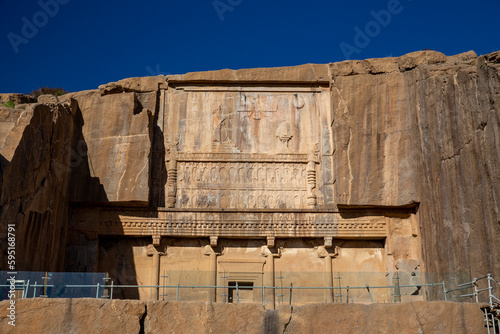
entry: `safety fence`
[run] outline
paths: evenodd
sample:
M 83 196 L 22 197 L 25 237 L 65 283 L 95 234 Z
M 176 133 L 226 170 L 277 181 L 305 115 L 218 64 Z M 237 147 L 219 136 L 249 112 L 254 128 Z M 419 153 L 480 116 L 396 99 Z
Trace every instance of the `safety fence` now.
M 372 304 L 374 301 L 372 291 L 378 289 L 398 289 L 427 287 L 438 288 L 445 290 L 444 283 L 411 285 L 385 286 L 373 286 L 367 285 L 363 287 L 359 286 L 353 287 L 299 287 L 291 285 L 289 286 L 247 286 L 238 284 L 225 286 L 197 286 L 193 285 L 189 286 L 183 285 L 168 286 L 158 285 L 114 285 L 112 281 L 109 285 L 98 283 L 94 285 L 80 285 L 70 284 L 64 285 L 65 295 L 72 294 L 72 290 L 77 289 L 79 297 L 65 297 L 60 295 L 56 296 L 49 291 L 59 287 L 53 284 L 40 284 L 36 282 L 32 284 L 28 281 L 15 281 L 15 290 L 20 292 L 19 298 L 34 298 L 38 297 L 51 298 L 106 298 L 113 299 L 113 294 L 116 289 L 151 289 L 159 291 L 170 289 L 175 290 L 175 296 L 166 300 L 167 294 L 159 294 L 159 300 L 193 301 L 192 297 L 182 298 L 183 291 L 192 290 L 206 290 L 213 289 L 230 291 L 219 295 L 222 302 L 237 303 L 244 302 L 248 302 L 248 298 L 240 297 L 248 291 L 261 291 L 262 295 L 262 304 L 266 305 L 266 296 L 269 302 L 269 295 L 274 295 L 277 304 L 295 304 L 294 296 L 302 292 L 321 291 L 328 293 L 335 297 L 340 297 L 345 296 L 345 303 L 353 303 L 354 299 L 349 297 L 355 290 L 364 291 Z M 392 302 L 401 302 L 401 296 L 394 295 L 396 299 Z M 345 295 L 338 294 L 334 295 L 334 291 L 344 291 Z M 0 288 L 10 287 L 10 285 L 0 285 Z M 82 288 L 88 290 L 87 293 L 82 292 Z M 318 300 L 311 300 L 311 302 L 318 302 Z M 338 302 L 344 302 L 341 298 Z M 324 301 L 329 302 L 326 298 Z M 286 290 L 286 294 L 282 293 Z
M 486 275 L 478 278 L 474 278 L 471 282 L 460 284 L 456 290 L 473 289 L 473 293 L 461 295 L 461 297 L 470 297 L 474 299 L 476 303 L 480 303 L 480 295 L 487 295 L 487 299 L 488 305 L 482 307 L 485 317 L 486 326 L 489 334 L 491 333 L 495 334 L 500 333 L 500 300 L 496 294 L 496 289 L 500 289 L 500 283 L 493 278 L 491 274 Z M 482 286 L 480 284 L 482 283 L 486 283 Z
M 207 285 L 165 284 L 169 275 L 162 275 L 163 284 L 151 285 L 127 284 L 117 284 L 105 273 L 71 273 L 17 272 L 15 276 L 7 272 L 0 272 L 0 285 L 0 300 L 27 298 L 86 298 L 159 300 L 168 301 L 188 301 L 234 303 L 262 303 L 265 308 L 275 308 L 279 305 L 302 305 L 310 303 L 332 302 L 343 303 L 395 303 L 419 300 L 445 300 L 482 303 L 481 307 L 485 316 L 485 326 L 490 334 L 500 334 L 500 287 L 500 283 L 489 274 L 465 283 L 457 284 L 452 288 L 443 281 L 439 283 L 427 283 L 401 284 L 401 281 L 421 280 L 413 276 L 405 278 L 396 272 L 386 280 L 394 283 L 390 285 L 367 284 L 354 286 L 342 285 L 341 281 L 344 274 L 338 273 L 334 278 L 337 283 L 332 286 L 296 286 L 291 282 L 284 285 L 283 279 L 285 275 L 280 271 L 274 279 L 281 284 L 275 286 L 257 285 L 244 281 L 232 280 L 229 273 L 220 273 L 219 279 L 225 285 Z M 367 275 L 356 275 L 366 279 Z M 126 293 L 127 289 L 133 292 Z M 260 282 L 264 282 L 263 276 Z
M 147 299 L 173 301 L 195 301 L 235 303 L 248 302 L 279 305 L 283 304 L 294 305 L 323 302 L 362 303 L 393 303 L 412 300 L 429 300 L 428 296 L 440 296 L 436 300 L 473 301 L 477 302 L 488 300 L 491 309 L 500 301 L 495 295 L 495 289 L 499 284 L 490 274 L 449 289 L 445 282 L 431 283 L 400 284 L 401 277 L 396 273 L 391 279 L 392 285 L 367 284 L 353 286 L 341 285 L 339 272 L 338 283 L 333 286 L 296 286 L 291 282 L 272 286 L 235 281 L 219 285 L 164 284 L 151 285 L 129 284 L 116 284 L 104 273 L 65 273 L 19 272 L 13 281 L 6 272 L 0 272 L 0 288 L 0 300 L 9 299 L 10 292 L 15 291 L 17 298 L 33 298 L 37 297 L 54 298 L 92 298 Z M 277 283 L 284 274 L 280 272 L 276 278 Z M 136 293 L 123 293 L 128 289 Z M 485 282 L 485 287 L 481 287 L 481 282 Z M 457 296 L 456 292 L 466 292 Z M 481 298 L 482 293 L 488 296 Z

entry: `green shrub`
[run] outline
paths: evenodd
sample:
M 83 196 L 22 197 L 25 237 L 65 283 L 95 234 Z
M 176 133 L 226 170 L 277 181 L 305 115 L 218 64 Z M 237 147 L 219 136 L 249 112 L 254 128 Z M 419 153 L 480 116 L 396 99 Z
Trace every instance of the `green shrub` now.
M 15 107 L 15 105 L 13 101 L 9 101 L 7 102 L 2 104 L 3 106 L 14 109 Z
M 64 94 L 68 93 L 67 91 L 62 88 L 56 88 L 46 87 L 42 87 L 29 93 L 29 95 L 36 97 L 39 97 L 37 96 L 48 94 L 56 96 L 64 95 Z

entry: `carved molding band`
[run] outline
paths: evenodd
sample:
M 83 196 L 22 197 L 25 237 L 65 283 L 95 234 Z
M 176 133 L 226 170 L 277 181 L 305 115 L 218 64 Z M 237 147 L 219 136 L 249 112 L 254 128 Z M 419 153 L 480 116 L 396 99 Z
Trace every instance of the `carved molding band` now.
M 264 154 L 242 153 L 233 153 L 223 152 L 211 153 L 177 152 L 177 160 L 187 162 L 248 162 L 255 163 L 259 162 L 264 163 L 264 162 L 275 163 L 307 163 L 308 159 L 307 154 L 296 153 L 292 154 L 279 153 L 275 154 Z
M 295 214 L 262 214 L 261 219 L 254 217 L 245 218 L 244 213 L 238 217 L 226 217 L 210 214 L 205 214 L 201 216 L 188 216 L 181 214 L 170 214 L 165 218 L 153 218 L 121 217 L 121 219 L 103 219 L 99 224 L 98 233 L 105 235 L 131 235 L 135 236 L 146 235 L 176 236 L 189 237 L 255 237 L 259 238 L 276 237 L 320 237 L 349 238 L 384 238 L 387 234 L 387 226 L 384 219 L 372 221 L 368 220 L 348 220 L 336 221 L 325 215 L 309 215 L 308 217 Z

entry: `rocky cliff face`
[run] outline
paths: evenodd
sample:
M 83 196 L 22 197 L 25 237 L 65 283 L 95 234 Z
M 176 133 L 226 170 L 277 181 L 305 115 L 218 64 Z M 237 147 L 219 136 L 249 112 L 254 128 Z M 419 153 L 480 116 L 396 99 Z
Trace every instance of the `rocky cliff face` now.
M 149 302 L 91 299 L 37 299 L 20 299 L 16 304 L 17 309 L 16 328 L 8 325 L 7 301 L 0 302 L 0 332 L 5 333 L 169 333 L 247 333 L 251 334 L 304 333 L 391 333 L 485 333 L 482 311 L 474 304 L 443 302 L 362 305 L 356 304 L 315 304 L 299 307 L 282 306 L 277 310 L 264 310 L 263 305 L 251 304 L 223 304 L 172 302 Z
M 2 194 L 0 200 L 0 231 L 4 237 L 8 224 L 16 224 L 17 247 L 17 270 L 40 270 L 59 271 L 63 269 L 67 227 L 71 213 L 69 203 L 98 203 L 132 201 L 147 205 L 149 193 L 149 162 L 151 135 L 149 127 L 156 107 L 156 93 L 127 93 L 102 95 L 98 90 L 67 94 L 62 97 L 44 96 L 38 97 L 41 103 L 15 104 L 15 109 L 5 107 L 1 109 L 0 135 L 2 183 Z M 27 102 L 12 94 L 5 94 L 6 99 Z M 1 250 L 2 258 L 6 255 L 6 243 L 2 242 Z M 7 264 L 3 260 L 2 269 Z
M 421 230 L 423 243 L 422 247 L 426 261 L 428 273 L 436 280 L 444 279 L 443 273 L 457 273 L 461 276 L 469 272 L 476 277 L 491 271 L 496 277 L 500 276 L 500 249 L 494 240 L 500 240 L 500 215 L 499 211 L 500 181 L 500 65 L 495 54 L 478 58 L 453 57 L 448 62 L 404 73 L 408 84 L 409 104 L 413 112 L 417 132 L 413 140 L 419 156 L 417 174 L 419 192 Z
M 68 190 L 70 183 L 71 148 L 73 145 L 76 125 L 75 114 L 68 106 L 58 105 L 40 105 L 34 106 L 30 123 L 24 129 L 23 135 L 10 162 L 4 171 L 3 186 L 1 200 L 1 234 L 6 236 L 7 224 L 16 224 L 16 246 L 21 251 L 16 252 L 17 270 L 45 270 L 44 268 L 58 268 L 64 261 L 62 240 L 66 238 L 66 222 L 68 214 Z M 1 241 L 2 254 L 6 254 L 7 242 Z
M 335 155 L 337 203 L 355 204 L 364 203 L 391 205 L 419 203 L 419 216 L 426 270 L 431 281 L 441 281 L 448 274 L 458 274 L 460 279 L 467 280 L 469 273 L 475 277 L 491 271 L 499 277 L 500 248 L 493 244 L 500 236 L 500 222 L 498 198 L 500 194 L 499 83 L 500 85 L 498 53 L 480 57 L 471 52 L 451 57 L 435 52 L 425 51 L 394 58 L 344 62 L 332 64 L 334 123 L 332 127 L 336 145 Z
M 434 51 L 422 51 L 399 57 L 271 69 L 227 70 L 145 78 L 132 78 L 101 86 L 98 90 L 67 94 L 55 101 L 44 96 L 37 102 L 59 102 L 57 107 L 22 100 L 18 109 L 0 109 L 0 150 L 3 175 L 1 220 L 3 230 L 6 223 L 15 221 L 20 227 L 19 234 L 30 247 L 28 253 L 52 254 L 35 269 L 61 269 L 60 251 L 64 248 L 64 228 L 70 214 L 66 203 L 126 202 L 140 205 L 165 206 L 164 196 L 152 180 L 166 180 L 164 136 L 158 122 L 160 86 L 187 79 L 200 84 L 222 82 L 293 84 L 299 82 L 331 86 L 331 126 L 324 134 L 333 138 L 333 202 L 341 208 L 345 205 L 403 206 L 417 203 L 425 271 L 430 281 L 440 281 L 453 273 L 463 280 L 490 272 L 500 278 L 500 245 L 494 241 L 500 239 L 500 217 L 498 199 L 500 195 L 500 67 L 499 52 L 479 57 L 472 52 L 450 57 Z M 54 165 L 68 166 L 59 172 Z M 29 254 L 22 262 L 28 267 Z

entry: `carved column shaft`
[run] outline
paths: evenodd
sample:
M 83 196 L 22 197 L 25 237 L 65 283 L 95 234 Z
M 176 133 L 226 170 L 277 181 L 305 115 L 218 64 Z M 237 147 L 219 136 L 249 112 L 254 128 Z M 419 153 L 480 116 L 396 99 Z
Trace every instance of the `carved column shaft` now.
M 217 288 L 214 287 L 218 284 L 217 283 L 217 254 L 210 245 L 206 245 L 204 249 L 204 254 L 209 256 L 209 280 L 208 285 L 213 287 L 209 289 L 209 298 L 210 302 L 216 302 L 217 300 Z
M 212 286 L 216 286 L 217 284 L 217 255 L 215 252 L 212 254 L 210 254 L 210 279 L 211 277 L 210 284 Z M 211 288 L 210 295 L 210 301 L 212 302 L 216 302 L 217 300 L 217 292 L 216 294 L 217 289 L 215 288 Z
M 274 264 L 275 260 L 273 255 L 272 254 L 266 258 L 269 263 L 268 271 L 267 275 L 267 279 L 265 283 L 265 286 L 269 286 L 274 287 L 275 285 L 275 268 Z M 269 293 L 271 294 L 271 304 L 273 309 L 277 308 L 276 307 L 275 298 L 275 291 L 274 289 L 270 289 Z
M 147 246 L 147 255 L 152 257 L 151 281 L 151 285 L 155 285 L 158 286 L 159 284 L 160 272 L 160 259 L 161 255 L 165 255 L 165 254 L 158 251 L 156 249 L 153 244 L 151 244 Z M 159 298 L 159 288 L 153 288 L 152 291 L 151 295 L 151 299 L 156 300 L 160 299 Z
M 326 287 L 333 288 L 333 275 L 332 262 L 332 258 L 338 256 L 338 247 L 335 248 L 333 253 L 329 253 L 325 246 L 318 246 L 317 249 L 317 253 L 320 258 L 324 258 L 324 265 L 325 285 Z M 334 296 L 333 290 L 334 289 L 328 289 L 326 295 L 326 302 L 330 303 L 334 301 L 333 294 Z M 328 243 L 326 247 L 330 248 Z M 328 238 L 325 238 L 325 242 L 326 240 Z
M 314 190 L 316 187 L 316 176 L 315 163 L 314 161 L 310 161 L 307 166 L 307 190 L 308 194 L 307 198 L 308 198 L 307 202 L 308 206 L 313 207 L 315 207 L 317 203 L 316 201 L 317 197 Z
M 325 269 L 326 281 L 326 285 L 329 287 L 333 287 L 333 280 L 332 261 L 332 257 L 327 255 L 324 259 L 325 263 Z M 326 302 L 330 303 L 333 302 L 333 289 L 328 289 L 326 296 Z
M 308 162 L 306 171 L 307 173 L 307 202 L 308 206 L 313 208 L 317 206 L 316 183 L 317 179 L 316 170 L 316 164 L 318 161 L 318 154 L 319 150 L 318 148 L 318 144 L 314 144 L 311 151 L 308 155 Z
M 267 287 L 275 287 L 275 257 L 280 257 L 281 251 L 279 248 L 277 254 L 273 254 L 268 245 L 261 248 L 261 256 L 266 257 L 266 270 L 264 274 L 264 280 L 263 284 Z M 271 300 L 271 305 L 274 310 L 276 307 L 276 302 L 275 297 L 276 293 L 275 289 L 269 289 L 265 291 L 264 298 L 267 298 Z
M 160 269 L 159 271 L 160 263 L 160 257 L 159 253 L 155 253 L 152 257 L 153 257 L 152 280 L 152 285 L 159 285 L 159 275 Z M 154 289 L 153 298 L 154 300 L 158 300 L 159 295 L 158 291 L 158 287 Z
M 167 180 L 167 203 L 166 203 L 168 208 L 174 208 L 175 206 L 176 201 L 177 183 L 177 160 L 173 158 L 168 161 Z

